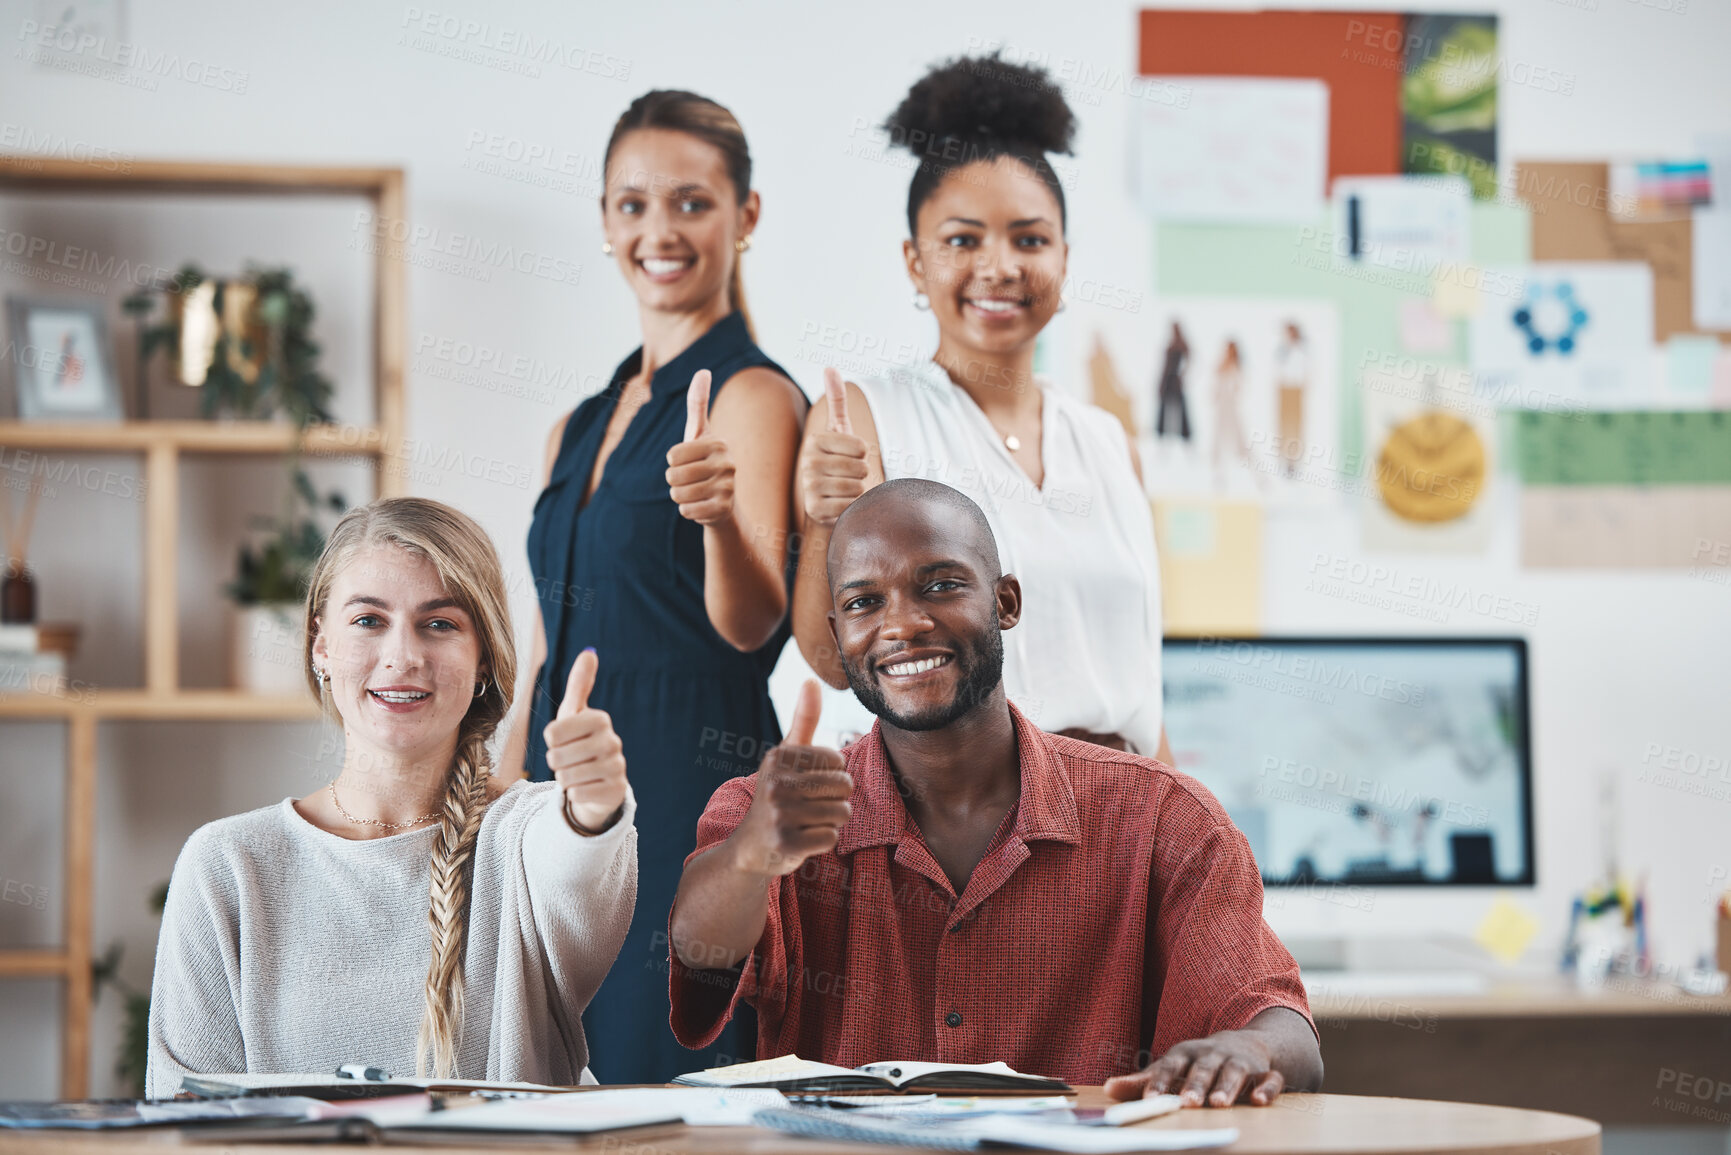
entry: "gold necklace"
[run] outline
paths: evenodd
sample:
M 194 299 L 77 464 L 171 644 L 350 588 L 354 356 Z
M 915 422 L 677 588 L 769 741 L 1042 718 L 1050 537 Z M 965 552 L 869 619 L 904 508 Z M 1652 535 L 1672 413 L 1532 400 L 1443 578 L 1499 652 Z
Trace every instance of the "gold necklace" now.
M 351 823 L 359 825 L 368 825 L 387 830 L 396 830 L 419 825 L 439 817 L 438 813 L 431 813 L 408 821 L 397 823 L 386 823 L 377 819 L 357 818 L 345 810 L 338 799 L 335 789 L 334 779 L 329 785 L 329 791 L 332 803 L 341 816 Z

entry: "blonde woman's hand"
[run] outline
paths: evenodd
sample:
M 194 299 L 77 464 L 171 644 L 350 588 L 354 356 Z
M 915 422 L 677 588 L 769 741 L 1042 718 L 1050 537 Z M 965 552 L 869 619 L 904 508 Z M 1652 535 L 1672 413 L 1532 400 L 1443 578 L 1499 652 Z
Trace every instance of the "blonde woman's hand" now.
M 621 743 L 607 712 L 588 706 L 598 667 L 598 657 L 593 649 L 585 649 L 572 665 L 565 696 L 554 717 L 544 729 L 548 765 L 564 794 L 567 812 L 582 829 L 598 833 L 610 826 L 624 805 L 627 789 L 626 763 Z

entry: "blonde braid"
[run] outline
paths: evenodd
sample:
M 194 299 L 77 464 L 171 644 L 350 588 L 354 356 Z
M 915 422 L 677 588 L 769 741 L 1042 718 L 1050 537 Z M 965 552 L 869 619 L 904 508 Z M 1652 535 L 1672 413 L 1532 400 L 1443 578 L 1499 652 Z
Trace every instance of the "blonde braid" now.
M 441 819 L 431 862 L 429 921 L 432 944 L 431 960 L 425 986 L 425 1008 L 417 1041 L 416 1074 L 425 1077 L 428 1052 L 432 1054 L 432 1078 L 446 1078 L 455 1076 L 456 1054 L 463 1013 L 463 956 L 465 948 L 471 872 L 469 866 L 487 804 L 488 768 L 485 761 L 486 732 L 465 727 L 443 801 Z
M 392 546 L 434 563 L 442 586 L 471 617 L 480 647 L 475 696 L 458 729 L 457 744 L 440 809 L 440 823 L 431 859 L 428 918 L 431 934 L 431 958 L 425 985 L 425 1005 L 416 1046 L 416 1072 L 424 1076 L 430 1052 L 436 1079 L 454 1076 L 463 1016 L 464 962 L 474 850 L 487 806 L 490 777 L 485 746 L 510 710 L 516 676 L 516 658 L 503 573 L 495 550 L 480 524 L 453 508 L 421 497 L 383 498 L 348 512 L 333 529 L 310 578 L 305 610 L 304 666 L 310 687 L 327 714 L 340 720 L 340 712 L 315 669 L 327 663 L 318 657 L 325 642 L 321 620 L 338 576 L 369 546 Z

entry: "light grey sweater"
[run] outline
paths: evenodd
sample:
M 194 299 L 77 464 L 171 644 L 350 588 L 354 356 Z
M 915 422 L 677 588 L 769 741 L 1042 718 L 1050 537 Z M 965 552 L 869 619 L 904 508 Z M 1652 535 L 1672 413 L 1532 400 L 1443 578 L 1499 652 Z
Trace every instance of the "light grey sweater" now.
M 173 871 L 161 929 L 150 1007 L 147 1095 L 172 1097 L 185 1073 L 333 1073 L 342 1062 L 367 1062 L 395 1075 L 412 1075 L 431 947 L 427 917 L 431 853 L 437 826 L 371 840 L 348 840 L 314 827 L 287 801 L 208 824 L 190 837 Z M 634 908 L 637 874 L 634 796 L 616 825 L 600 837 L 582 838 L 565 823 L 557 784 L 517 782 L 492 803 L 483 820 L 474 854 L 465 960 L 464 1012 L 454 1076 L 568 1085 L 593 1081 L 580 1016 L 621 949 Z

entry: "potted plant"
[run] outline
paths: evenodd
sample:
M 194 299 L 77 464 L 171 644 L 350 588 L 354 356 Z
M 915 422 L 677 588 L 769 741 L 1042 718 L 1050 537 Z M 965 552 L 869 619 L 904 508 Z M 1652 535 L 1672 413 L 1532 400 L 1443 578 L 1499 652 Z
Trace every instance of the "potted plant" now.
M 295 283 L 290 269 L 249 266 L 240 277 L 215 278 L 188 263 L 161 293 L 148 289 L 128 296 L 123 307 L 139 323 L 140 398 L 145 395 L 144 371 L 157 349 L 168 353 L 176 381 L 200 389 L 201 407 L 205 417 L 268 418 L 280 413 L 299 426 L 334 420 L 329 410 L 334 386 L 318 369 L 319 346 L 310 335 L 315 311 L 311 296 Z M 161 318 L 152 322 L 161 300 Z
M 327 537 L 316 516 L 322 512 L 342 513 L 347 506 L 340 493 L 319 494 L 306 472 L 297 466 L 292 469 L 293 486 L 283 516 L 257 518 L 253 524 L 267 534 L 239 548 L 235 578 L 224 589 L 234 604 L 230 632 L 230 683 L 238 688 L 256 694 L 296 694 L 303 686 L 300 613 L 311 573 Z

